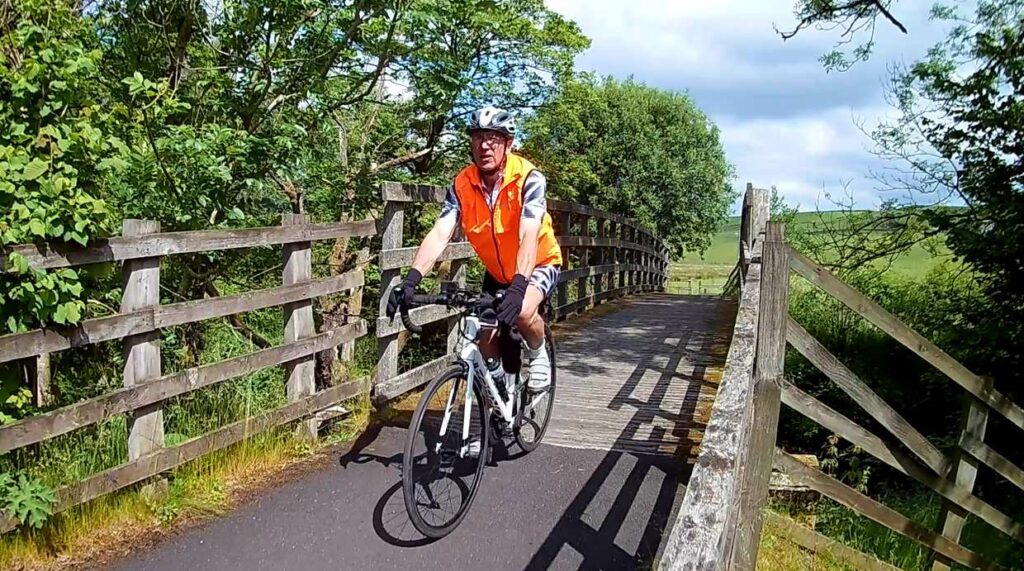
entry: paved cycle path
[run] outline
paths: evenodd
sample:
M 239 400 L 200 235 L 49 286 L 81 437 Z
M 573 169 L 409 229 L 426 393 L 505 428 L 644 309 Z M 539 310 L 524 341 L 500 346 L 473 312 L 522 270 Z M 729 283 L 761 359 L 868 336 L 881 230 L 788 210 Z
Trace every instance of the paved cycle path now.
M 728 337 L 722 338 L 736 311 L 729 303 L 710 298 L 649 295 L 625 302 L 618 310 L 559 329 L 558 391 L 551 431 L 542 446 L 528 456 L 498 460 L 486 469 L 476 498 L 464 523 L 446 538 L 429 543 L 417 534 L 405 512 L 400 483 L 405 430 L 399 427 L 377 427 L 325 469 L 308 474 L 257 499 L 226 516 L 190 530 L 118 563 L 117 569 L 255 570 L 260 569 L 393 569 L 397 570 L 550 569 L 646 569 L 660 550 L 668 522 L 673 521 L 690 471 L 686 461 L 706 419 L 706 401 L 713 396 Z

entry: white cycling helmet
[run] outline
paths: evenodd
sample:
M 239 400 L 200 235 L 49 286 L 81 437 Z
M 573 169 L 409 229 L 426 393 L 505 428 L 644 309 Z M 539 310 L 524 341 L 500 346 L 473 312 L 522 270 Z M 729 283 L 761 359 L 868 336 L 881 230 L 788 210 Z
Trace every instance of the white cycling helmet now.
M 504 110 L 491 106 L 487 106 L 473 112 L 470 118 L 469 126 L 467 130 L 470 132 L 481 130 L 491 130 L 501 132 L 510 137 L 514 137 L 516 133 L 516 129 L 515 120 L 512 114 Z

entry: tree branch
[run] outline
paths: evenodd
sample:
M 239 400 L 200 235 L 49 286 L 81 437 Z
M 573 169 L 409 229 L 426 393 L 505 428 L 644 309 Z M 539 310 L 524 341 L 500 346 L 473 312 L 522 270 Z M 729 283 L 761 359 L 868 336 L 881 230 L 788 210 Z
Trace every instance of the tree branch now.
M 233 314 L 227 318 L 232 327 L 260 349 L 265 349 L 270 348 L 272 344 L 256 332 L 247 326 L 239 314 Z M 212 281 L 207 280 L 205 283 L 205 291 L 211 297 L 219 297 L 220 293 L 215 286 Z

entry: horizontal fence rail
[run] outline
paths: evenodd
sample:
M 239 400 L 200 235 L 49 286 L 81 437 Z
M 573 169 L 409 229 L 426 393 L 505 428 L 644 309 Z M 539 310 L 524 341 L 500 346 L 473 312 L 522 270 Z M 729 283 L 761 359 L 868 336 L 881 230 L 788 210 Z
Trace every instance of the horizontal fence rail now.
M 56 513 L 137 483 L 159 483 L 160 474 L 274 427 L 294 424 L 298 436 L 316 438 L 320 423 L 344 414 L 341 402 L 368 393 L 385 401 L 422 386 L 451 362 L 457 315 L 437 305 L 411 311 L 417 323 L 448 322 L 448 353 L 400 373 L 397 356 L 408 335 L 400 321 L 383 318 L 384 295 L 377 321 L 369 323 L 352 315 L 319 331 L 313 317 L 313 299 L 348 293 L 350 311 L 358 315 L 369 253 L 360 251 L 355 271 L 313 278 L 312 242 L 376 235 L 379 231 L 382 245 L 377 262 L 382 274 L 382 292 L 387 292 L 414 258 L 416 248 L 404 246 L 404 206 L 417 202 L 441 202 L 445 188 L 385 182 L 381 189 L 384 205 L 382 220 L 313 224 L 303 215 L 284 215 L 280 226 L 244 229 L 164 232 L 152 221 L 126 220 L 121 236 L 94 241 L 86 246 L 47 244 L 13 246 L 0 251 L 0 271 L 7 271 L 8 255 L 22 256 L 29 266 L 41 270 L 119 262 L 124 280 L 123 302 L 117 314 L 87 319 L 74 326 L 51 327 L 0 336 L 0 363 L 26 362 L 43 374 L 53 353 L 105 342 L 121 341 L 125 356 L 122 388 L 0 426 L 0 454 L 12 453 L 125 414 L 128 418 L 128 457 L 125 463 L 56 489 Z M 624 217 L 568 202 L 550 200 L 548 205 L 558 227 L 566 264 L 560 280 L 556 317 L 563 318 L 617 296 L 662 289 L 667 280 L 668 248 L 650 232 Z M 282 251 L 281 286 L 168 304 L 160 303 L 160 261 L 168 255 L 278 246 Z M 175 445 L 165 444 L 162 406 L 166 401 L 273 367 L 283 367 L 287 403 Z M 175 372 L 161 371 L 160 334 L 164 329 L 280 306 L 284 323 L 284 340 L 280 345 Z M 360 379 L 316 390 L 314 359 L 326 352 L 351 360 L 354 342 L 373 330 L 378 338 L 379 360 L 373 379 Z M 468 242 L 455 241 L 440 255 L 443 277 L 465 285 L 467 262 L 476 256 Z M 15 529 L 20 522 L 0 515 L 0 533 Z

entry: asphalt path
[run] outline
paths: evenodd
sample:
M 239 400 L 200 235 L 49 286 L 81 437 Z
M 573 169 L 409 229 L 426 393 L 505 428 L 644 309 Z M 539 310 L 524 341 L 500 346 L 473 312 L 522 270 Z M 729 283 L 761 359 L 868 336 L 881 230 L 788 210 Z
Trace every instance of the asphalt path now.
M 459 528 L 442 540 L 428 541 L 418 534 L 406 516 L 400 483 L 405 429 L 385 426 L 365 435 L 361 443 L 322 470 L 307 474 L 218 519 L 186 531 L 115 565 L 122 570 L 184 570 L 250 571 L 258 569 L 336 570 L 341 569 L 451 570 L 504 569 L 647 569 L 662 545 L 664 530 L 680 501 L 688 467 L 676 458 L 542 445 L 531 454 L 512 459 L 498 459 L 485 472 L 470 513 Z

